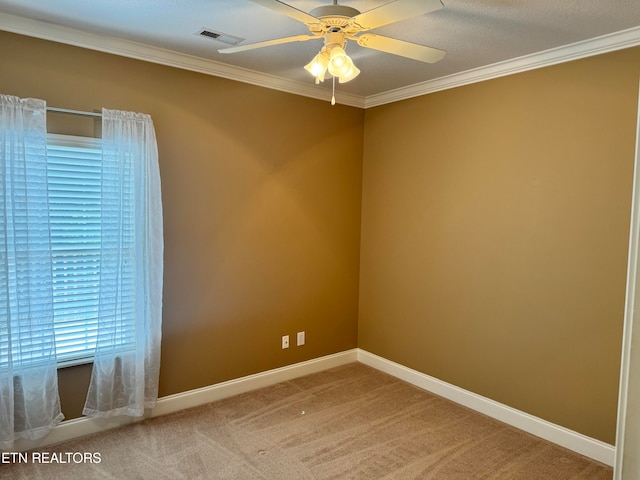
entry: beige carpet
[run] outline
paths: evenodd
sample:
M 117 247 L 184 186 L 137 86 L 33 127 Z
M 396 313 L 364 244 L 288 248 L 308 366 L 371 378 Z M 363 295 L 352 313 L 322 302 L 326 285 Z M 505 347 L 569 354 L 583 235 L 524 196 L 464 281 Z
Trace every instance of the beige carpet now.
M 58 445 L 42 451 L 58 452 L 66 464 L 35 464 L 31 462 L 24 464 L 0 465 L 0 479 L 63 479 L 67 480 L 108 479 L 234 479 L 245 480 L 368 479 L 426 479 L 449 480 L 500 479 L 581 480 L 612 479 L 612 469 L 461 407 L 378 371 L 357 363 L 347 365 L 192 409 Z M 101 463 L 74 463 L 73 452 L 99 455 Z

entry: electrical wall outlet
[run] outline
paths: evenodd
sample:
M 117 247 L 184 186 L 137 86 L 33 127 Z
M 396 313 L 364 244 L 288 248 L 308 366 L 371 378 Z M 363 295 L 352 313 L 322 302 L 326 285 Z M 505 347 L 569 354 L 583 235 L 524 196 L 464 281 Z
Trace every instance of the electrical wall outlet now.
M 306 336 L 304 331 L 297 333 L 297 346 L 301 346 L 305 344 Z
M 289 348 L 289 335 L 286 335 L 282 336 L 282 349 L 286 349 Z

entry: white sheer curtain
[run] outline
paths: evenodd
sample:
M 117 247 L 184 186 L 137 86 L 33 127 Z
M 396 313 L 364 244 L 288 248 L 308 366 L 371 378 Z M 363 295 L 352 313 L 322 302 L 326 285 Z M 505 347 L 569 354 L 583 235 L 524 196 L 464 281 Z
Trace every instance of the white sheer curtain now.
M 160 357 L 163 257 L 162 211 L 157 149 L 153 124 L 149 115 L 103 109 L 102 118 L 103 142 L 100 281 L 99 320 L 97 346 L 90 385 L 83 413 L 88 416 L 105 417 L 120 415 L 142 416 L 145 408 L 156 406 Z
M 17 438 L 35 439 L 43 436 L 62 420 L 58 391 L 53 316 L 52 261 L 49 233 L 46 144 L 46 109 L 44 101 L 0 95 L 0 448 L 10 449 Z

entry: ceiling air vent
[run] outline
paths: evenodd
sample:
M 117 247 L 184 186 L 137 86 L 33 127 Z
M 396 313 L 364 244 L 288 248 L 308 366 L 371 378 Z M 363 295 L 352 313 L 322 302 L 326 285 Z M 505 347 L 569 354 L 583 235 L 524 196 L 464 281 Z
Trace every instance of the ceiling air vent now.
M 243 38 L 206 28 L 203 28 L 198 34 L 201 36 L 217 40 L 224 43 L 231 45 L 237 45 L 245 39 Z

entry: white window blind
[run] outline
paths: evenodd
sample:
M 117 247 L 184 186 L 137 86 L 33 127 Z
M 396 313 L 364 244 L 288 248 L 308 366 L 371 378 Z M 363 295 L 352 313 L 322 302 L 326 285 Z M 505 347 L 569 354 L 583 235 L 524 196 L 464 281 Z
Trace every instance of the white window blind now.
M 8 367 L 10 358 L 15 365 L 39 362 L 48 356 L 48 348 L 52 343 L 52 332 L 49 327 L 46 331 L 40 326 L 39 335 L 26 341 L 24 333 L 30 331 L 32 327 L 30 305 L 20 300 L 25 298 L 24 292 L 30 291 L 32 285 L 47 285 L 50 280 L 46 272 L 29 272 L 29 265 L 38 264 L 29 262 L 29 248 L 34 248 L 32 261 L 43 256 L 39 241 L 25 235 L 30 210 L 26 207 L 27 198 L 37 196 L 36 205 L 46 205 L 45 188 L 39 189 L 30 181 L 41 174 L 41 163 L 28 161 L 24 169 L 8 161 L 15 147 L 10 140 L 14 132 L 3 132 L 7 142 L 0 141 L 0 158 L 8 160 L 0 165 L 0 213 L 3 217 L 0 221 L 0 263 L 3 267 L 0 273 L 0 348 L 0 376 L 3 375 L 2 369 Z M 38 142 L 27 141 L 25 153 L 27 157 L 43 158 L 46 153 L 45 145 Z M 37 225 L 32 231 L 33 236 L 46 230 L 46 226 Z M 6 211 L 14 212 L 10 218 L 4 217 Z M 6 222 L 14 223 L 13 228 L 7 228 Z M 7 177 L 12 180 L 5 183 Z M 48 256 L 45 265 L 49 264 Z M 12 316 L 12 322 L 7 321 Z M 39 304 L 34 309 L 38 310 Z
M 101 250 L 101 214 L 102 190 L 110 187 L 102 184 L 101 158 L 102 153 L 99 139 L 53 135 L 48 136 L 48 183 L 50 222 L 53 260 L 54 318 L 57 359 L 60 364 L 73 364 L 91 361 L 98 341 L 98 319 L 101 311 L 110 316 L 107 323 L 108 328 L 101 331 L 101 338 L 110 337 L 110 345 L 114 337 L 116 347 L 125 349 L 133 346 L 134 326 L 134 299 L 132 295 L 124 295 L 117 305 L 113 305 L 109 294 L 100 296 L 100 279 L 101 255 L 114 255 L 119 256 L 119 252 L 108 252 Z M 129 244 L 133 249 L 133 237 L 130 225 L 133 214 L 133 200 L 130 188 L 123 188 L 121 202 L 131 206 L 131 218 L 121 218 L 122 234 L 130 239 Z M 123 265 L 119 272 L 123 291 L 134 292 L 132 266 Z

